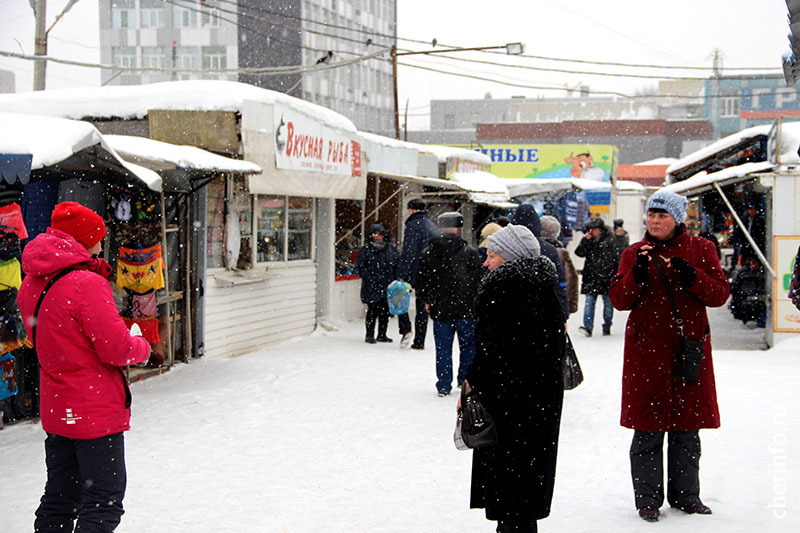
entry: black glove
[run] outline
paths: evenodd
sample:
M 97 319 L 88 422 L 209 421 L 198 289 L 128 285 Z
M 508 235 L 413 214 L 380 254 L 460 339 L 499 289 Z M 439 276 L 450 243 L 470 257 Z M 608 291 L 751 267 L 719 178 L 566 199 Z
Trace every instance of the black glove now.
M 680 283 L 685 287 L 690 287 L 695 283 L 696 277 L 696 270 L 689 263 L 686 259 L 679 257 L 672 257 L 669 264 L 678 272 L 680 279 Z
M 649 254 L 646 254 L 646 251 L 640 249 L 637 254 L 637 258 L 632 270 L 633 277 L 636 283 L 642 285 L 646 283 L 648 277 L 649 259 L 650 261 Z

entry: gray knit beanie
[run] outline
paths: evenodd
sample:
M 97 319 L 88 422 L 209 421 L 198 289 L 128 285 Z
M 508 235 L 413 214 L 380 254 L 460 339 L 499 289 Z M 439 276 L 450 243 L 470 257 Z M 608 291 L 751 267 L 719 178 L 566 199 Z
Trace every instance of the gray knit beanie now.
M 541 228 L 541 237 L 550 240 L 557 240 L 561 231 L 561 225 L 557 218 L 549 215 L 545 215 L 540 218 Z
M 531 231 L 527 227 L 519 225 L 510 224 L 489 236 L 487 246 L 487 248 L 492 250 L 507 261 L 511 261 L 525 257 L 530 257 L 534 258 L 540 256 L 540 246 L 538 241 Z
M 655 192 L 648 200 L 646 208 L 646 212 L 652 209 L 658 209 L 663 210 L 670 214 L 678 225 L 682 224 L 686 218 L 686 211 L 688 204 L 688 199 L 681 195 L 661 189 Z

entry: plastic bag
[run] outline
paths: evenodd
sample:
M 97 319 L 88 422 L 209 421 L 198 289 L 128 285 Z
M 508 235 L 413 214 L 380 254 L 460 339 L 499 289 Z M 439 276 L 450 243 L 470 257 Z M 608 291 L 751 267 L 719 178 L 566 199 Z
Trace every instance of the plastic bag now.
M 399 315 L 407 313 L 410 305 L 412 286 L 407 282 L 400 280 L 396 280 L 387 286 L 387 297 L 390 313 L 393 315 Z

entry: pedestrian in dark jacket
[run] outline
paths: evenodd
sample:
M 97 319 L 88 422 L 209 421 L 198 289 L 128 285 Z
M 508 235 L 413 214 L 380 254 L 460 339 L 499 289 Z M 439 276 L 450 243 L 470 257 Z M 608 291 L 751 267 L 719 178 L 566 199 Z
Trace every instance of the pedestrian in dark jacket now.
M 437 389 L 439 396 L 448 396 L 452 387 L 452 348 L 454 336 L 458 335 L 460 359 L 457 377 L 458 387 L 462 386 L 466 372 L 473 359 L 475 350 L 474 334 L 475 326 L 474 303 L 482 273 L 481 262 L 477 251 L 469 246 L 460 236 L 463 223 L 463 216 L 456 212 L 448 212 L 439 216 L 437 220 L 442 236 L 432 240 L 420 258 L 417 280 L 419 298 L 425 302 L 432 319 L 436 352 Z
M 701 502 L 699 492 L 700 428 L 719 428 L 720 422 L 716 395 L 711 342 L 706 307 L 722 307 L 729 295 L 729 287 L 712 243 L 700 237 L 690 236 L 684 224 L 687 200 L 680 195 L 661 190 L 651 196 L 647 204 L 647 232 L 643 240 L 628 247 L 624 252 L 620 266 L 611 284 L 609 296 L 618 310 L 630 310 L 625 336 L 621 407 L 621 425 L 635 430 L 630 455 L 636 507 L 644 520 L 657 521 L 664 496 L 663 455 L 664 433 L 668 434 L 667 498 L 670 505 L 688 513 L 710 514 L 711 510 Z M 681 332 L 676 324 L 667 290 L 669 284 L 683 323 L 683 336 L 704 341 L 703 356 L 697 382 L 687 382 L 674 372 L 681 342 Z M 666 285 L 654 264 L 657 260 L 666 279 Z
M 426 206 L 422 199 L 412 199 L 407 204 L 409 215 L 405 223 L 402 250 L 399 258 L 396 277 L 411 284 L 415 289 L 419 258 L 431 239 L 438 237 L 440 233 L 436 227 L 427 217 Z M 428 318 L 424 303 L 417 293 L 416 304 L 416 313 L 414 325 L 414 336 L 411 348 L 420 350 L 424 349 Z M 411 340 L 412 327 L 408 313 L 398 316 L 399 331 L 402 336 L 401 346 L 406 348 Z
M 593 329 L 596 303 L 598 296 L 603 299 L 603 323 L 602 327 L 603 335 L 610 335 L 613 317 L 613 306 L 608 296 L 609 286 L 612 278 L 616 272 L 620 260 L 615 249 L 613 240 L 601 219 L 597 218 L 591 220 L 587 226 L 587 230 L 577 247 L 575 251 L 576 256 L 585 258 L 582 274 L 581 293 L 585 295 L 583 325 L 578 328 L 586 337 L 591 337 Z
M 613 222 L 613 235 L 612 237 L 615 251 L 619 258 L 626 247 L 629 246 L 629 234 L 624 228 L 624 219 L 615 219 Z
M 117 310 L 107 277 L 111 271 L 109 264 L 97 257 L 106 229 L 102 217 L 76 202 L 63 202 L 55 206 L 50 227 L 27 244 L 22 257 L 22 267 L 26 275 L 18 292 L 18 301 L 26 332 L 33 341 L 40 366 L 40 410 L 42 427 L 47 434 L 45 442 L 47 479 L 34 524 L 35 531 L 72 531 L 74 522 L 78 531 L 112 532 L 120 522 L 126 485 L 123 431 L 130 429 L 130 389 L 121 367 L 146 361 L 150 353 L 150 344 L 140 336 L 131 336 Z M 41 303 L 37 320 L 33 315 L 41 295 Z M 56 279 L 43 296 L 47 284 Z
M 542 256 L 546 257 L 552 261 L 556 268 L 558 279 L 557 293 L 562 304 L 562 308 L 564 316 L 568 316 L 570 312 L 567 294 L 567 283 L 565 271 L 555 247 L 541 238 L 541 224 L 538 214 L 533 206 L 529 204 L 521 204 L 515 211 L 511 219 L 511 224 L 522 225 L 528 228 L 538 240 Z
M 549 516 L 554 487 L 563 391 L 561 362 L 563 350 L 565 317 L 556 292 L 557 277 L 553 262 L 539 255 L 539 242 L 527 228 L 511 224 L 490 236 L 486 264 L 491 271 L 482 279 L 476 302 L 476 355 L 466 375 L 465 392 L 477 395 L 498 426 L 496 445 L 476 448 L 473 452 L 470 507 L 485 509 L 487 520 L 498 520 L 497 532 L 537 532 L 537 520 Z
M 576 270 L 572 262 L 569 251 L 565 248 L 559 237 L 561 230 L 561 225 L 557 218 L 547 215 L 540 218 L 542 230 L 541 235 L 544 240 L 555 247 L 564 269 L 567 282 L 567 294 L 570 314 L 577 312 L 579 305 L 579 278 Z
M 360 249 L 355 269 L 362 281 L 360 294 L 362 303 L 367 304 L 367 311 L 365 319 L 366 333 L 365 342 L 369 343 L 382 342 L 388 343 L 393 341 L 387 335 L 388 322 L 390 317 L 387 295 L 387 288 L 394 278 L 399 254 L 395 245 L 389 241 L 388 230 L 382 225 L 378 223 L 371 225 L 369 229 L 369 242 Z M 375 334 L 376 320 L 378 325 L 378 334 L 376 339 Z

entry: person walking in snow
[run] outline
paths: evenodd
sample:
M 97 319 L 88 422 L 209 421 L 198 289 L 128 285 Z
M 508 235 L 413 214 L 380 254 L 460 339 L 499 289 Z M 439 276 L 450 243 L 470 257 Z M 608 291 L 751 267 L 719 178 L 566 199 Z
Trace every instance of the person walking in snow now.
M 469 246 L 460 236 L 463 225 L 463 216 L 456 212 L 448 212 L 440 215 L 437 220 L 442 236 L 432 240 L 420 258 L 417 280 L 419 298 L 425 302 L 432 319 L 436 354 L 437 391 L 440 397 L 449 395 L 452 387 L 452 348 L 454 337 L 457 333 L 459 345 L 459 366 L 457 374 L 457 384 L 461 388 L 467 370 L 473 359 L 475 351 L 475 324 L 474 303 L 482 273 L 482 265 L 477 251 Z
M 559 239 L 561 231 L 561 225 L 557 218 L 549 215 L 546 215 L 540 218 L 541 226 L 541 235 L 544 240 L 555 247 L 564 269 L 567 283 L 566 287 L 570 314 L 577 312 L 579 305 L 579 277 L 570 257 L 570 253 Z
M 620 218 L 613 220 L 613 236 L 612 236 L 614 247 L 618 257 L 619 258 L 624 250 L 629 246 L 629 234 L 624 228 L 624 220 Z
M 360 276 L 362 281 L 360 295 L 362 303 L 367 304 L 367 311 L 365 320 L 366 332 L 365 342 L 370 343 L 380 342 L 388 343 L 393 341 L 387 335 L 388 323 L 390 316 L 389 307 L 387 299 L 387 288 L 394 278 L 399 253 L 395 245 L 389 241 L 388 231 L 382 224 L 376 223 L 369 226 L 369 242 L 360 249 L 356 264 L 356 273 Z M 378 334 L 376 339 L 375 334 L 376 321 L 378 326 Z
M 102 217 L 76 202 L 62 202 L 54 208 L 50 227 L 26 245 L 22 258 L 22 267 L 26 275 L 18 292 L 18 301 L 26 331 L 33 342 L 40 365 L 40 412 L 42 427 L 46 433 L 45 445 L 47 480 L 34 523 L 35 531 L 71 531 L 76 520 L 76 531 L 112 532 L 120 522 L 126 485 L 123 431 L 129 430 L 131 396 L 126 377 L 121 367 L 147 361 L 151 346 L 142 336 L 131 336 L 119 314 L 107 278 L 111 271 L 110 265 L 98 257 L 106 230 Z
M 614 309 L 608 295 L 610 282 L 616 272 L 619 261 L 619 257 L 614 247 L 614 242 L 605 225 L 601 219 L 595 218 L 590 221 L 586 228 L 586 232 L 575 250 L 576 256 L 585 258 L 582 276 L 581 293 L 585 295 L 583 325 L 578 328 L 586 337 L 591 337 L 593 330 L 596 304 L 598 296 L 603 300 L 603 320 L 602 331 L 604 336 L 610 335 Z
M 565 337 L 564 326 L 566 319 L 557 293 L 558 279 L 553 261 L 540 255 L 539 242 L 526 227 L 511 224 L 489 237 L 486 265 L 490 270 L 481 281 L 476 301 L 476 354 L 466 376 L 465 393 L 477 395 L 495 421 L 498 441 L 495 445 L 476 448 L 473 452 L 470 508 L 484 508 L 487 520 L 497 520 L 497 532 L 535 533 L 538 521 L 549 516 L 555 481 L 556 461 L 563 396 L 562 357 Z
M 397 268 L 397 279 L 409 282 L 416 290 L 416 280 L 419 258 L 422 253 L 432 239 L 438 237 L 440 233 L 434 224 L 427 218 L 426 205 L 423 200 L 415 198 L 410 200 L 407 205 L 409 215 L 405 222 L 402 249 Z M 427 331 L 428 314 L 425 308 L 425 304 L 417 293 L 416 303 L 416 311 L 412 349 L 423 350 Z M 406 347 L 411 340 L 412 328 L 409 313 L 398 315 L 399 331 L 402 337 L 401 346 Z
M 541 255 L 551 260 L 554 264 L 556 268 L 558 279 L 557 293 L 562 304 L 562 309 L 564 316 L 568 317 L 570 312 L 567 294 L 567 283 L 565 271 L 555 247 L 551 244 L 545 241 L 541 236 L 541 224 L 539 216 L 532 204 L 521 204 L 515 211 L 510 221 L 511 224 L 522 225 L 528 228 L 535 235 L 540 247 Z
M 706 308 L 723 306 L 729 295 L 729 287 L 712 242 L 687 233 L 685 223 L 687 198 L 661 189 L 652 195 L 646 205 L 647 233 L 643 239 L 624 250 L 619 269 L 611 283 L 609 295 L 616 309 L 630 311 L 625 334 L 621 411 L 621 425 L 634 430 L 630 459 L 636 507 L 641 518 L 648 521 L 658 521 L 664 498 L 663 443 L 665 432 L 668 436 L 667 499 L 670 505 L 690 514 L 711 514 L 711 510 L 701 502 L 699 491 L 699 461 L 701 453 L 699 428 L 719 428 L 720 421 L 716 395 L 709 324 Z M 676 374 L 675 369 L 681 345 L 681 333 L 674 317 L 666 285 L 672 292 L 683 323 L 683 334 L 688 338 L 704 341 L 702 361 L 697 382 L 686 381 Z M 666 284 L 656 267 L 657 261 L 666 279 Z

